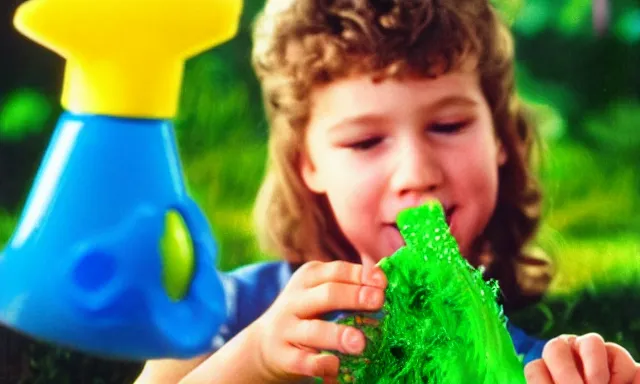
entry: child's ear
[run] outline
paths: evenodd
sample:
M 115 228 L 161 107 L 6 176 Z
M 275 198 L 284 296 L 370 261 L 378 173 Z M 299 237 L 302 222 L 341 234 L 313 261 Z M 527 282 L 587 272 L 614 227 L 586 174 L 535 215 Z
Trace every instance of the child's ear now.
M 307 153 L 301 153 L 299 160 L 299 170 L 303 181 L 307 187 L 309 189 L 313 192 L 318 193 L 324 193 L 325 191 L 320 179 L 318 172 L 315 166 Z

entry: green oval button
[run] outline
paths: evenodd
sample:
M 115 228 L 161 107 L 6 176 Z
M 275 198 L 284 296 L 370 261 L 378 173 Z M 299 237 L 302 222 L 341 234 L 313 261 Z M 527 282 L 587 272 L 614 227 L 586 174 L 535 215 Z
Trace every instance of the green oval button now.
M 187 294 L 193 275 L 195 268 L 195 258 L 192 240 L 188 229 L 180 213 L 174 210 L 169 210 L 165 216 L 165 231 L 160 242 L 160 248 L 162 260 L 162 278 L 164 287 L 168 295 L 171 299 L 176 301 L 182 299 Z

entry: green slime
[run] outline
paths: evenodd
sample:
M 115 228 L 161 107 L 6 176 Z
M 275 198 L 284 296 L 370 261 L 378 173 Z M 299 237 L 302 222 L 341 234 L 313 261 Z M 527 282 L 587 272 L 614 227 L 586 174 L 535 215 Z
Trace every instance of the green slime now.
M 403 211 L 398 217 L 398 227 L 407 244 L 391 256 L 380 261 L 379 265 L 386 275 L 389 282 L 380 320 L 376 321 L 371 313 L 353 313 L 337 322 L 351 325 L 363 330 L 368 340 L 364 353 L 356 356 L 339 354 L 341 365 L 338 379 L 340 383 L 388 384 L 410 383 L 451 384 L 468 383 L 481 384 L 525 384 L 523 365 L 515 350 L 506 326 L 507 320 L 497 300 L 499 289 L 497 281 L 484 282 L 481 271 L 474 268 L 463 258 L 446 222 L 442 206 L 437 202 L 430 202 L 422 206 Z

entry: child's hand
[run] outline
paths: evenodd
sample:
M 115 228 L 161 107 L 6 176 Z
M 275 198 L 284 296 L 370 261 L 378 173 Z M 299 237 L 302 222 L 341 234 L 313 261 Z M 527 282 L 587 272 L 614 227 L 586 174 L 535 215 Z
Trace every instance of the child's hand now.
M 551 383 L 563 384 L 567 383 L 578 384 L 632 384 L 640 383 L 640 374 L 636 377 L 638 367 L 629 352 L 617 344 L 605 342 L 601 336 L 595 333 L 590 333 L 579 337 L 571 335 L 563 335 L 549 341 L 543 349 L 542 358 L 531 362 L 525 368 L 525 375 L 528 383 L 543 384 Z
M 334 382 L 337 376 L 340 362 L 337 356 L 318 353 L 323 350 L 331 350 L 352 354 L 359 354 L 365 349 L 365 335 L 355 328 L 318 319 L 324 314 L 338 310 L 377 311 L 382 307 L 387 280 L 380 268 L 365 270 L 362 265 L 338 261 L 325 263 L 321 262 L 307 262 L 295 272 L 288 284 L 269 310 L 253 323 L 251 333 L 257 348 L 258 362 L 265 377 L 262 382 L 278 382 L 299 380 L 303 377 L 323 377 L 329 382 Z

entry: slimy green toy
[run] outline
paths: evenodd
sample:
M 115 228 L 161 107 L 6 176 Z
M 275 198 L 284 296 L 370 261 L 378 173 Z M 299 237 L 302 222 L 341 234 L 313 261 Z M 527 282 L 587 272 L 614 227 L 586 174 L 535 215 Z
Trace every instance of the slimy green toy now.
M 525 384 L 523 368 L 506 327 L 506 318 L 497 300 L 499 289 L 496 281 L 484 282 L 481 271 L 474 268 L 462 257 L 446 223 L 443 208 L 438 202 L 430 202 L 423 206 L 403 211 L 398 218 L 398 226 L 406 244 L 393 255 L 380 261 L 379 265 L 387 276 L 389 282 L 386 292 L 386 300 L 380 314 L 353 313 L 336 321 L 354 326 L 364 331 L 368 341 L 364 353 L 357 356 L 339 355 L 341 362 L 339 383 L 392 384 L 406 383 L 417 384 L 429 383 L 448 384 L 470 383 L 479 384 Z

